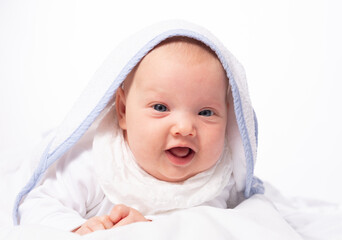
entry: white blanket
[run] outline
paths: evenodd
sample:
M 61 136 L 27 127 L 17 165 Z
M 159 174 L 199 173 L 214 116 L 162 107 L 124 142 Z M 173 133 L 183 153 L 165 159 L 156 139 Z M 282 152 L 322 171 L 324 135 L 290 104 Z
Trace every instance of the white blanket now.
M 283 220 L 272 204 L 263 195 L 255 195 L 234 209 L 221 209 L 209 207 L 197 207 L 186 210 L 181 210 L 168 215 L 164 215 L 153 218 L 153 222 L 146 222 L 136 223 L 108 230 L 95 232 L 83 237 L 85 239 L 136 239 L 136 238 L 149 240 L 152 239 L 301 239 L 300 235 Z M 69 233 L 43 226 L 35 225 L 27 225 L 25 226 L 9 228 L 2 231 L 3 239 L 44 239 L 77 239 L 80 237 L 73 233 Z
M 330 239 L 342 239 L 342 206 L 306 199 L 289 199 L 284 197 L 273 187 L 269 184 L 265 184 L 265 195 L 255 195 L 243 202 L 234 209 L 221 209 L 209 207 L 199 207 L 178 211 L 171 214 L 157 217 L 152 217 L 153 221 L 132 224 L 110 230 L 96 232 L 82 237 L 82 239 L 93 239 L 97 240 L 106 239 L 200 239 L 308 239 Z M 81 238 L 76 234 L 63 231 L 40 225 L 33 225 L 13 226 L 12 209 L 15 196 L 25 182 L 29 174 L 26 166 L 15 162 L 3 161 L 1 165 L 0 180 L 0 189 L 2 193 L 0 208 L 0 239 L 62 239 L 69 240 Z

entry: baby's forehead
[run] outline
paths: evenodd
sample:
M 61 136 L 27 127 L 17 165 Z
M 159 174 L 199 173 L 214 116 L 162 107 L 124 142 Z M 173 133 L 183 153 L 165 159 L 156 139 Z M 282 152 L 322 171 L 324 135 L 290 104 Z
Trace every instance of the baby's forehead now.
M 160 43 L 151 50 L 135 67 L 127 77 L 124 83 L 125 89 L 129 89 L 134 79 L 136 83 L 135 77 L 134 77 L 139 68 L 145 68 L 148 64 L 150 68 L 156 61 L 161 62 L 165 61 L 171 58 L 175 58 L 186 64 L 197 64 L 205 62 L 206 63 L 210 63 L 214 62 L 222 67 L 222 70 L 225 72 L 215 52 L 209 47 L 203 43 L 195 39 L 190 38 L 181 36 L 169 38 Z

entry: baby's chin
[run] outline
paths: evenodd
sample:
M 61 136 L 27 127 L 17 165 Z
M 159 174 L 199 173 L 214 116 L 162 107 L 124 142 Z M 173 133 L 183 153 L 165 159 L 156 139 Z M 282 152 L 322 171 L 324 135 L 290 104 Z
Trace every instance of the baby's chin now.
M 168 172 L 164 173 L 157 173 L 153 174 L 146 172 L 155 178 L 161 181 L 169 182 L 174 183 L 181 183 L 185 181 L 198 174 L 200 172 L 191 173 L 185 174 L 187 173 L 179 173 L 181 172 L 173 173 Z
M 181 183 L 189 179 L 190 178 L 191 178 L 191 176 L 189 177 L 185 176 L 187 177 L 173 177 L 175 176 L 169 177 L 164 176 L 162 177 L 158 177 L 160 178 L 154 177 L 161 181 L 169 182 L 174 183 Z

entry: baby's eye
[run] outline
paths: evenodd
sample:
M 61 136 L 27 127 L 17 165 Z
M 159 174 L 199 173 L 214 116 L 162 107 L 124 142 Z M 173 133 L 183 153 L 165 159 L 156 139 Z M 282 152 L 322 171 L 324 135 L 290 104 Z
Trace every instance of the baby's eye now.
M 165 105 L 161 104 L 156 104 L 154 105 L 153 106 L 154 110 L 161 112 L 163 112 L 168 111 L 167 107 Z
M 208 117 L 213 115 L 214 114 L 212 110 L 206 110 L 208 109 L 204 110 L 203 110 L 199 112 L 199 115 Z

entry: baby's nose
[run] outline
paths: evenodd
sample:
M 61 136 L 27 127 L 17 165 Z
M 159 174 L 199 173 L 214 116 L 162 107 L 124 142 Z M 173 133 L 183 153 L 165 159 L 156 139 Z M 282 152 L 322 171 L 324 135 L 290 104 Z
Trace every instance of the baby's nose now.
M 172 126 L 171 130 L 171 134 L 174 136 L 196 136 L 196 129 L 194 125 L 194 123 L 190 117 L 186 117 L 184 116 L 179 118 L 178 118 L 174 125 Z

